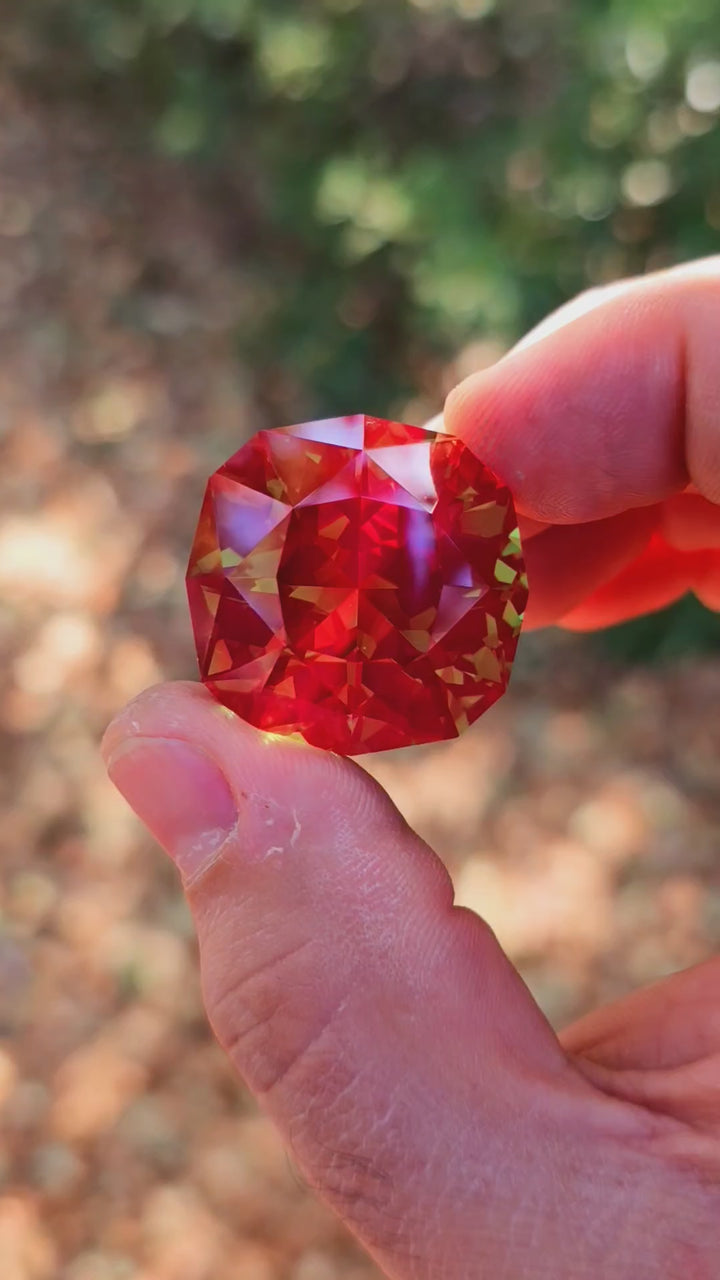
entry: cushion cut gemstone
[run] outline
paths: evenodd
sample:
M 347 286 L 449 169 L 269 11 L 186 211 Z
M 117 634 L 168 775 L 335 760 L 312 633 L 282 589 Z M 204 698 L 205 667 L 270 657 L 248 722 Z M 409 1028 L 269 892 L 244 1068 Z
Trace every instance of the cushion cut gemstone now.
M 506 689 L 528 594 L 512 496 L 458 439 L 436 431 L 360 415 L 307 423 L 258 433 L 210 477 L 188 566 L 187 586 L 202 680 L 220 702 L 260 729 L 302 736 L 309 743 L 344 754 L 356 754 L 452 738 L 480 716 Z

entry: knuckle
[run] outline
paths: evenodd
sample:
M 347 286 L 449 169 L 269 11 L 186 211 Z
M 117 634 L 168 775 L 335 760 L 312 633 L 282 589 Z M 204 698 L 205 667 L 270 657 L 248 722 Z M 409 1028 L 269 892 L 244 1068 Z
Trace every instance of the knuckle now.
M 368 1118 L 364 1085 L 356 1065 L 345 1062 L 338 1064 L 326 1082 L 324 1090 L 296 1119 L 291 1129 L 290 1142 L 292 1153 L 312 1186 L 370 1247 L 382 1251 L 385 1256 L 408 1257 L 419 1228 L 408 1212 L 408 1150 L 410 1145 L 401 1114 L 403 1109 L 390 1102 L 381 1124 Z
M 206 981 L 206 1000 L 215 1032 L 221 1044 L 255 1093 L 266 1095 L 284 1086 L 291 1088 L 293 1076 L 303 1076 L 303 1089 L 313 1088 L 313 1076 L 322 1077 L 331 1048 L 336 1018 L 344 1003 L 317 974 L 319 960 L 312 940 L 308 939 L 265 957 L 259 965 L 221 965 L 219 975 Z

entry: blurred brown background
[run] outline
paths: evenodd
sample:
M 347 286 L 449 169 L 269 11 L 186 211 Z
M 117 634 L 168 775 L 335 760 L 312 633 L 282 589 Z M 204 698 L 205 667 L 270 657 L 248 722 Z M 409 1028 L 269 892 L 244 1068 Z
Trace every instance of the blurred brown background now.
M 300 4 L 174 0 L 15 5 L 5 2 L 0 36 L 0 748 L 2 752 L 0 936 L 0 1275 L 8 1280 L 367 1280 L 377 1273 L 308 1191 L 212 1041 L 200 1007 L 194 940 L 173 874 L 103 778 L 96 742 L 113 710 L 151 681 L 195 673 L 181 577 L 205 476 L 255 428 L 320 413 L 370 411 L 422 422 L 457 378 L 496 357 L 528 324 L 584 285 L 713 250 L 720 221 L 716 165 L 720 75 L 713 4 L 631 4 L 599 14 L 593 4 L 494 5 L 488 0 Z M 720 678 L 716 621 L 689 606 L 595 642 L 556 634 L 526 639 L 510 695 L 459 742 L 366 762 L 454 872 L 459 898 L 485 914 L 555 1023 L 709 953 L 720 938 L 719 799 Z

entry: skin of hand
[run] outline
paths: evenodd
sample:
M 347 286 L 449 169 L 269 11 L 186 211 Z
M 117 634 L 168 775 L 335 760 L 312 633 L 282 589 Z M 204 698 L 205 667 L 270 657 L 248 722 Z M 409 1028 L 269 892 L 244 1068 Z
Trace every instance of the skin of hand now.
M 197 684 L 151 688 L 121 713 L 107 731 L 103 749 L 111 777 L 178 867 L 197 928 L 205 1005 L 216 1036 L 281 1133 L 305 1175 L 394 1280 L 716 1280 L 720 1275 L 720 957 L 601 1009 L 556 1036 L 482 919 L 454 905 L 449 877 L 431 850 L 409 829 L 377 784 L 351 761 L 260 733 L 222 710 Z M 446 423 L 513 488 L 524 529 L 532 598 L 530 623 L 590 628 L 663 604 L 691 588 L 712 607 L 720 607 L 720 263 L 720 258 L 593 292 L 555 315 L 498 364 L 461 384 L 446 404 Z

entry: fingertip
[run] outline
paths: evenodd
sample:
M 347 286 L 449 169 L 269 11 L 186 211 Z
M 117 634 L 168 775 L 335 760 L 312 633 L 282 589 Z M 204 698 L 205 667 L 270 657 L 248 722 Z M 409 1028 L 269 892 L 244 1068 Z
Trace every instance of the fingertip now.
M 174 682 L 155 685 L 143 691 L 117 714 L 106 731 L 100 748 L 107 768 L 142 819 L 141 804 L 147 800 L 153 810 L 144 820 L 167 849 L 168 841 L 159 834 L 166 829 L 161 817 L 168 804 L 152 805 L 152 790 L 131 763 L 134 744 L 183 743 L 222 773 L 241 813 L 248 813 L 248 797 L 255 803 L 259 798 L 317 828 L 319 832 L 334 832 L 340 858 L 361 835 L 378 844 L 383 838 L 400 838 L 408 826 L 377 781 L 353 760 L 311 746 L 295 738 L 259 730 L 225 708 L 200 683 Z M 159 750 L 156 744 L 148 758 L 156 765 Z M 127 791 L 137 775 L 132 797 Z M 119 785 L 121 771 L 127 785 Z
M 186 886 L 215 860 L 224 844 L 235 832 L 239 816 L 236 799 L 222 769 L 201 750 L 181 739 L 131 736 L 109 756 L 107 767 L 111 780 L 178 868 Z
M 576 523 L 612 517 L 627 508 L 656 504 L 687 484 L 684 431 L 686 405 L 698 399 L 686 393 L 686 345 L 702 282 L 671 274 L 625 282 L 623 287 L 596 295 L 588 306 L 578 299 L 554 325 L 551 321 L 495 365 L 468 378 L 450 393 L 445 406 L 445 422 L 512 490 L 520 515 L 549 523 Z M 691 369 L 695 388 L 704 382 L 698 360 Z M 704 287 L 717 291 L 715 277 L 710 275 Z
M 101 742 L 101 753 L 106 763 L 133 738 L 161 738 L 187 741 L 223 763 L 229 776 L 237 772 L 239 761 L 249 753 L 257 753 L 259 759 L 290 755 L 295 763 L 300 754 L 339 762 L 339 757 L 313 748 L 298 738 L 257 729 L 218 701 L 201 683 L 188 681 L 162 683 L 146 688 L 116 714 L 106 731 Z
M 196 708 L 209 711 L 220 706 L 200 683 L 188 681 L 158 683 L 143 690 L 116 712 L 106 729 L 100 742 L 100 753 L 106 764 L 118 750 L 122 748 L 127 739 L 136 736 L 172 736 L 174 731 L 186 724 L 188 715 L 192 716 Z M 163 728 L 168 731 L 167 735 L 160 732 Z

